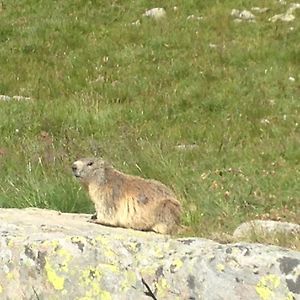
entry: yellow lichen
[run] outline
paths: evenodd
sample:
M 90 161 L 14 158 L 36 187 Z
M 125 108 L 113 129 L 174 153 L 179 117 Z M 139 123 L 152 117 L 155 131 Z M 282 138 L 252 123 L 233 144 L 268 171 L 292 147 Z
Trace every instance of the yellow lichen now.
M 116 256 L 116 255 L 111 249 L 109 245 L 109 243 L 107 239 L 105 237 L 101 236 L 97 236 L 95 239 L 96 241 L 100 243 L 103 248 L 105 256 L 111 258 L 115 258 Z
M 230 253 L 234 256 L 240 255 L 241 251 L 242 253 L 241 249 L 240 249 L 237 247 L 232 247 L 234 248 L 230 248 L 232 249 L 232 253 Z
M 164 253 L 160 247 L 156 247 L 154 248 L 155 252 L 155 257 L 159 258 L 163 258 L 164 257 Z
M 59 242 L 60 241 L 54 240 L 50 240 L 52 241 L 46 240 L 44 242 L 43 240 L 42 246 L 46 247 L 46 248 L 50 247 L 54 249 L 55 249 L 60 245 Z
M 71 237 L 71 241 L 74 243 L 80 243 L 78 242 L 85 244 L 86 242 L 86 241 L 85 237 L 81 236 L 73 236 L 75 237 Z
M 284 299 L 287 300 L 294 300 L 295 298 L 293 294 L 294 293 L 289 292 L 286 298 Z
M 68 272 L 68 265 L 71 259 L 72 259 L 72 255 L 65 249 L 61 248 L 63 249 L 59 249 L 57 252 L 58 255 L 63 258 L 63 262 L 61 263 L 61 267 L 60 267 L 62 271 L 67 272 Z
M 124 238 L 124 236 L 120 234 L 114 234 L 114 239 L 119 240 L 123 240 Z
M 100 269 L 103 269 L 107 271 L 114 272 L 112 273 L 117 273 L 119 272 L 119 268 L 115 265 L 111 264 L 101 264 L 98 266 L 102 268 Z
M 102 291 L 101 290 L 100 295 L 101 300 L 111 300 L 112 299 L 111 294 L 107 291 Z
M 52 240 L 51 242 L 50 240 L 50 245 L 54 248 L 58 247 L 60 245 L 58 241 L 56 240 Z
M 136 242 L 131 242 L 129 243 L 128 244 L 128 245 L 131 251 L 135 252 L 135 253 L 139 251 L 139 249 Z
M 136 283 L 137 280 L 136 275 L 133 271 L 126 271 L 125 275 L 125 279 L 121 284 L 121 289 L 122 291 L 126 291 L 132 286 Z
M 0 285 L 0 294 L 3 293 L 3 288 L 1 284 Z
M 78 299 L 81 299 L 79 300 L 97 299 L 110 300 L 112 299 L 111 295 L 108 291 L 100 289 L 101 277 L 102 277 L 100 271 L 96 268 L 89 268 L 87 269 L 82 271 L 81 282 L 87 290 L 85 296 Z
M 154 275 L 158 267 L 159 266 L 151 265 L 153 266 L 149 266 L 145 267 L 140 271 L 141 275 L 148 275 L 150 276 Z
M 165 278 L 160 278 L 158 282 L 156 283 L 157 293 L 158 299 L 160 299 L 164 297 L 165 297 L 166 294 L 169 287 L 169 286 Z
M 173 261 L 172 266 L 176 267 L 174 269 L 174 271 L 175 271 L 179 270 L 183 265 L 183 261 L 180 259 L 178 258 Z
M 14 246 L 14 241 L 13 240 L 9 240 L 7 244 L 7 245 L 9 248 L 13 248 Z
M 12 272 L 8 272 L 6 275 L 7 279 L 10 280 L 14 279 L 14 274 Z
M 220 272 L 224 272 L 225 268 L 226 267 L 222 264 L 220 263 L 216 265 L 217 270 Z
M 268 300 L 272 299 L 274 294 L 273 291 L 275 289 L 280 285 L 280 280 L 279 276 L 273 274 L 269 274 L 261 278 L 257 285 L 256 286 L 256 291 L 259 296 L 262 300 Z
M 58 276 L 53 268 L 47 259 L 46 257 L 45 271 L 46 270 L 47 277 L 49 281 L 53 286 L 56 290 L 62 290 L 64 287 L 64 278 L 60 276 Z

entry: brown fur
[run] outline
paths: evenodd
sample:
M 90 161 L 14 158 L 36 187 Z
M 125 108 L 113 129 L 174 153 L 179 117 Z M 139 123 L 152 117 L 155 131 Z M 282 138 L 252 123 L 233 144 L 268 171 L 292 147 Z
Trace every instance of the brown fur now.
M 94 222 L 105 225 L 137 229 L 137 230 L 154 231 L 158 233 L 167 234 L 176 233 L 180 227 L 181 205 L 171 190 L 163 184 L 157 181 L 144 179 L 140 177 L 128 175 L 118 171 L 101 159 L 95 159 L 86 158 L 75 161 L 72 167 L 74 174 L 88 190 L 89 195 L 95 206 L 97 217 Z

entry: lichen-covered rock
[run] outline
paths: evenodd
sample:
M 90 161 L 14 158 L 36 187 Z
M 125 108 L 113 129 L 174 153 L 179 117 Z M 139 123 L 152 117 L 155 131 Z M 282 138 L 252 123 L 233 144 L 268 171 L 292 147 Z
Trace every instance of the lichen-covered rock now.
M 33 209 L 18 210 L 14 209 L 0 209 L 1 239 L 0 257 L 1 261 L 0 276 L 0 299 L 152 299 L 291 299 L 300 299 L 300 253 L 278 247 L 242 243 L 222 245 L 208 240 L 194 238 L 172 239 L 166 236 L 124 229 L 104 227 L 86 222 L 89 215 L 62 214 L 52 211 Z

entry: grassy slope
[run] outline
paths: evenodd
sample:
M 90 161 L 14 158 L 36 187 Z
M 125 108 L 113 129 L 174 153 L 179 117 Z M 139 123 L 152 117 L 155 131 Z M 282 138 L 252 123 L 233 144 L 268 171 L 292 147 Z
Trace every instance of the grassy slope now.
M 151 1 L 47 1 L 5 0 L 1 13 L 0 46 L 0 94 L 30 96 L 34 100 L 27 102 L 0 102 L 0 206 L 5 207 L 37 206 L 75 212 L 89 212 L 93 209 L 85 194 L 74 181 L 70 173 L 70 164 L 76 158 L 88 155 L 102 155 L 123 171 L 160 180 L 172 187 L 184 203 L 185 211 L 183 222 L 192 227 L 195 234 L 205 236 L 213 232 L 230 232 L 241 222 L 259 216 L 284 219 L 299 222 L 300 216 L 299 208 L 300 196 L 299 180 L 300 140 L 299 118 L 300 46 L 299 14 L 292 24 L 267 22 L 267 18 L 286 9 L 274 1 L 168 1 L 166 8 L 168 17 L 160 22 L 141 19 L 142 12 L 154 5 Z M 271 11 L 258 17 L 256 23 L 234 23 L 229 15 L 232 8 L 250 9 L 254 5 L 271 7 Z M 191 151 L 179 151 L 174 145 L 195 143 L 200 147 Z M 187 15 L 205 16 L 204 20 L 187 20 Z M 140 27 L 130 24 L 140 18 Z M 289 80 L 290 75 L 295 78 L 294 82 Z

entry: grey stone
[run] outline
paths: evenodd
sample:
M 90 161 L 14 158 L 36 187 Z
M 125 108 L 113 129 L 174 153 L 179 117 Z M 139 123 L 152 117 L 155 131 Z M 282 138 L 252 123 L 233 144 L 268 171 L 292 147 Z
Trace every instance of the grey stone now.
M 250 12 L 251 11 L 245 10 L 241 10 L 241 11 L 237 9 L 232 9 L 231 14 L 232 17 L 236 18 L 235 21 L 245 21 L 254 22 L 255 20 L 255 15 Z
M 199 145 L 195 144 L 178 144 L 180 145 L 176 145 L 175 147 L 177 150 L 181 150 L 184 151 L 198 149 L 199 147 Z
M 292 223 L 287 222 L 283 222 L 268 220 L 254 220 L 252 221 L 243 223 L 234 231 L 233 236 L 236 239 L 240 239 L 251 236 L 251 234 L 262 235 L 268 235 L 283 234 L 288 235 L 295 234 L 300 235 L 300 225 Z
M 32 99 L 30 97 L 18 96 L 12 96 L 4 95 L 0 95 L 0 101 L 9 101 L 13 100 L 17 101 L 30 100 Z
M 264 13 L 269 11 L 270 9 L 267 7 L 259 8 L 261 7 L 252 7 L 251 10 L 257 13 Z
M 210 300 L 225 299 L 300 299 L 299 283 L 300 279 L 300 252 L 272 246 L 266 246 L 258 244 L 240 243 L 222 245 L 212 241 L 193 237 L 176 239 L 156 234 L 101 226 L 87 222 L 91 215 L 75 214 L 65 214 L 54 211 L 35 209 L 0 209 L 0 299 L 126 299 L 206 299 Z
M 294 20 L 295 19 L 295 15 L 292 13 L 296 12 L 294 11 L 300 8 L 300 3 L 290 3 L 289 7 L 285 13 L 278 14 L 273 16 L 274 17 L 269 18 L 269 21 L 274 22 L 281 21 L 286 22 L 290 22 Z
M 284 14 L 279 14 L 272 16 L 274 17 L 269 18 L 269 21 L 274 22 L 281 21 L 286 22 L 290 22 L 294 20 L 295 18 L 295 16 L 293 14 L 289 13 L 282 13 Z
M 157 20 L 162 18 L 166 16 L 166 12 L 164 8 L 154 8 L 147 10 L 143 15 L 143 16 L 152 18 Z

